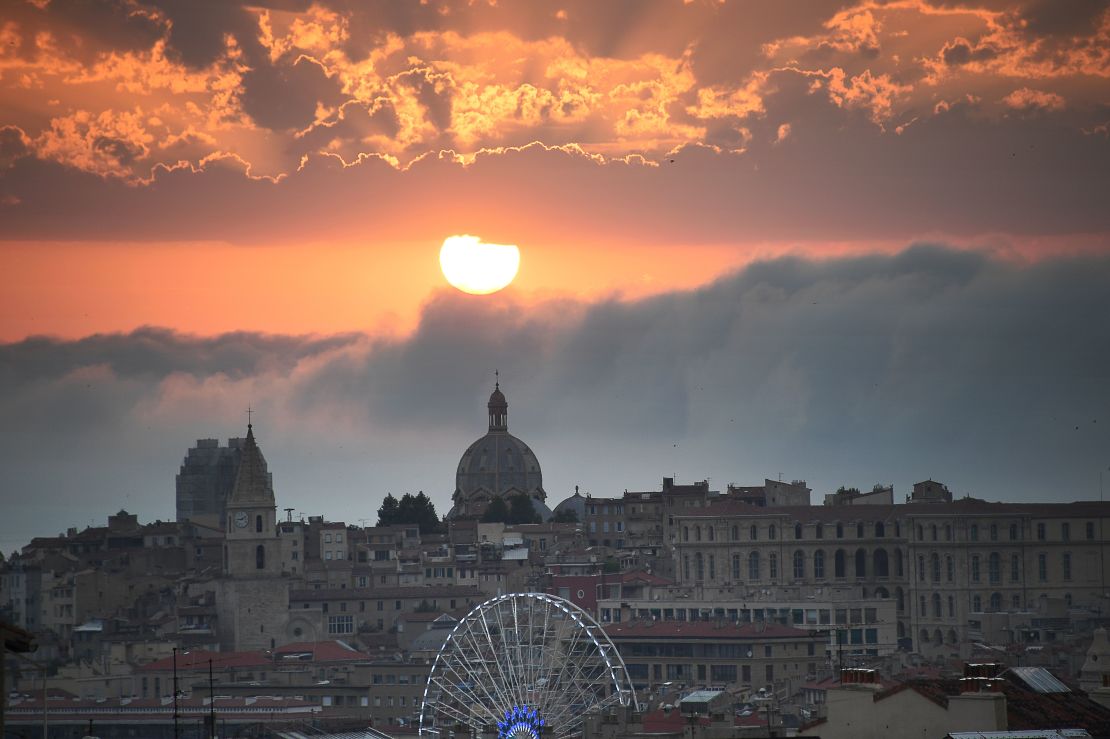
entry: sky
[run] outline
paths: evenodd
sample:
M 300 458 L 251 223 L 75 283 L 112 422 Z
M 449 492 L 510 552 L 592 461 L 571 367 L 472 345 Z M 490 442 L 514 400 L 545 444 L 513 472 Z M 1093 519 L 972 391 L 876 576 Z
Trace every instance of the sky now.
M 191 3 L 186 0 L 15 0 L 0 5 L 0 497 L 0 551 L 16 549 L 31 537 L 102 522 L 122 506 L 148 520 L 174 517 L 173 475 L 196 438 L 242 436 L 249 404 L 281 507 L 353 523 L 373 518 L 384 494 L 425 491 L 446 511 L 460 453 L 485 430 L 485 404 L 497 368 L 510 404 L 510 429 L 537 452 L 552 505 L 580 487 L 597 495 L 658 488 L 662 477 L 755 485 L 765 478 L 806 479 L 819 497 L 839 487 L 894 483 L 897 497 L 928 477 L 987 500 L 1092 500 L 1110 486 L 1110 19 L 1107 2 L 1084 0 L 918 0 L 763 3 L 661 0 Z M 520 247 L 521 270 L 509 289 L 470 297 L 447 285 L 437 263 L 440 243 L 458 233 Z

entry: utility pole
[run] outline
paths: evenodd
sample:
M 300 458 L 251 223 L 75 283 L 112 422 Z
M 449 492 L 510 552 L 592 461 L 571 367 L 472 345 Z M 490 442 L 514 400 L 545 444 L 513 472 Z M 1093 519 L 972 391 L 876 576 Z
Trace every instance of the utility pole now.
M 177 662 L 177 655 L 178 649 L 175 645 L 172 649 L 173 667 L 173 718 L 174 738 L 179 739 L 179 721 L 178 698 L 178 685 Z

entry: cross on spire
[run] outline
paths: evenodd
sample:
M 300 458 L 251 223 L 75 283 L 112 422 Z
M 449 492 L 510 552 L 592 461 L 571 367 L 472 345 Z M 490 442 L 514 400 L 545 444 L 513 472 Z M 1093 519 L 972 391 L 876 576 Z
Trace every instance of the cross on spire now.
M 499 389 L 499 373 L 498 369 L 495 368 L 495 389 Z
M 251 417 L 253 412 L 250 406 L 248 406 L 248 408 L 246 412 L 248 416 L 248 428 L 251 428 L 252 424 L 252 422 Z

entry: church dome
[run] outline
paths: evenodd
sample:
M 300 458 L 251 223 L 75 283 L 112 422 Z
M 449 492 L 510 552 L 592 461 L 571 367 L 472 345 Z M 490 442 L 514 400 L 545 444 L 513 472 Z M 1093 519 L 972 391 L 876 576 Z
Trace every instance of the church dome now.
M 529 495 L 541 516 L 550 517 L 550 510 L 543 503 L 546 497 L 542 484 L 542 472 L 537 458 L 528 445 L 507 431 L 507 401 L 498 383 L 490 397 L 488 407 L 489 428 L 486 434 L 469 445 L 459 461 L 456 476 L 456 509 L 462 508 L 474 512 L 485 507 L 491 498 L 523 493 Z

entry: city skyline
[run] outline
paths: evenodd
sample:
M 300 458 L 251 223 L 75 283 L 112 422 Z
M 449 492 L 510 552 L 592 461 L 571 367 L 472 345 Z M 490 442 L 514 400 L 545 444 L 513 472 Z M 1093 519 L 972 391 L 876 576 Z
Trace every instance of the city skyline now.
M 95 3 L 10 3 L 0 11 L 0 454 L 6 515 L 0 533 L 5 554 L 34 537 L 92 524 L 123 507 L 146 520 L 173 518 L 173 475 L 197 438 L 244 436 L 249 404 L 282 506 L 351 523 L 373 516 L 384 494 L 425 491 L 445 514 L 460 454 L 481 432 L 495 368 L 511 406 L 510 428 L 537 453 L 553 503 L 580 489 L 601 496 L 658 488 L 661 477 L 756 485 L 765 478 L 806 479 L 818 497 L 839 487 L 894 483 L 898 497 L 928 477 L 986 500 L 1095 500 L 1110 483 L 1110 206 L 1110 14 L 1102 3 L 995 2 L 715 3 L 428 3 L 364 7 L 332 2 L 189 7 L 157 0 Z M 486 296 L 463 295 L 445 282 L 437 259 L 445 239 L 466 234 L 519 248 L 519 271 L 509 287 Z

